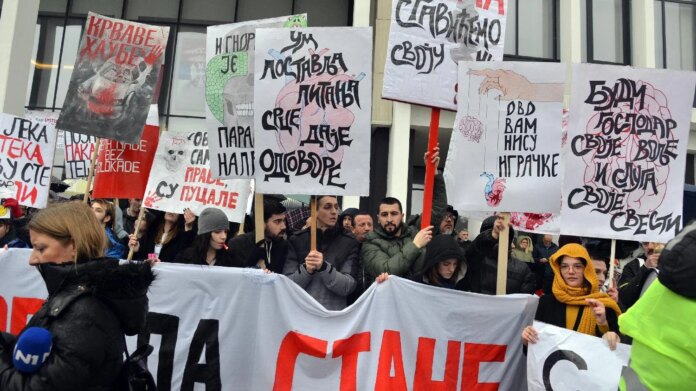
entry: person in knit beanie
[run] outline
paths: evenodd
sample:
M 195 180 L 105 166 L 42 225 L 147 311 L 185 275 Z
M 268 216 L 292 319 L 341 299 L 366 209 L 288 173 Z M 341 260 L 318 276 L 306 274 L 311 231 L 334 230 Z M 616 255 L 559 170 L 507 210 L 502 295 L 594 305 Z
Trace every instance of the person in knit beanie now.
M 466 264 L 464 260 L 463 250 L 452 235 L 436 235 L 426 247 L 424 266 L 422 270 L 413 277 L 413 281 L 433 286 L 445 288 L 462 290 L 461 282 L 466 272 Z
M 215 266 L 236 267 L 242 267 L 245 265 L 237 264 L 229 251 L 226 243 L 229 230 L 229 221 L 226 215 L 221 209 L 210 207 L 203 210 L 198 218 L 198 235 L 194 240 L 192 246 L 180 253 L 176 258 L 175 262 L 180 263 Z

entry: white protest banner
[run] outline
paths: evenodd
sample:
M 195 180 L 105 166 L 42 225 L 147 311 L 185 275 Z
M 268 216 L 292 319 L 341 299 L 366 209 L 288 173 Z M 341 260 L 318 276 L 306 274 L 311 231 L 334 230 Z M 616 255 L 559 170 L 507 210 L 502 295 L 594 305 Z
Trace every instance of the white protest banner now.
M 430 1 L 392 0 L 392 7 L 390 31 L 384 74 L 382 98 L 457 111 L 457 61 L 502 61 L 503 57 L 507 4 L 504 0 L 434 0 Z
M 56 140 L 56 131 L 53 121 L 40 113 L 27 112 L 26 118 L 22 118 L 0 112 L 0 128 L 2 132 L 0 136 L 0 198 L 15 198 L 20 205 L 37 208 L 44 208 L 47 204 Z
M 181 213 L 184 208 L 189 208 L 197 215 L 207 207 L 215 207 L 224 211 L 231 222 L 243 222 L 250 189 L 250 180 L 221 180 L 212 178 L 209 166 L 209 158 L 207 131 L 192 131 L 182 132 L 168 131 L 161 134 L 150 175 L 146 186 L 144 204 L 147 208 L 168 212 Z
M 696 76 L 696 72 L 688 72 L 574 63 L 568 141 L 564 148 L 565 166 L 563 189 L 562 234 L 642 241 L 668 242 L 682 226 L 682 211 L 685 162 Z
M 537 343 L 529 345 L 527 356 L 528 391 L 570 390 L 617 391 L 622 368 L 627 365 L 630 355 L 631 346 L 619 343 L 615 351 L 610 350 L 606 341 L 602 339 L 540 322 L 535 321 L 533 325 L 539 335 L 539 339 Z
M 448 202 L 458 210 L 471 211 L 498 211 L 548 213 L 560 211 L 561 182 L 561 141 L 562 105 L 564 82 L 564 68 L 561 64 L 517 62 L 460 62 L 459 73 L 459 105 L 450 143 L 444 174 L 447 190 Z
M 382 284 L 374 284 L 350 309 L 334 312 L 325 310 L 300 287 L 284 276 L 264 273 L 260 270 L 159 263 L 155 268 L 156 278 L 148 293 L 149 303 L 148 330 L 137 338 L 139 343 L 151 343 L 156 351 L 148 359 L 148 366 L 158 381 L 160 390 L 192 389 L 196 386 L 226 390 L 331 390 L 460 389 L 491 389 L 512 390 L 525 383 L 525 361 L 519 336 L 520 330 L 532 320 L 539 299 L 530 295 L 486 296 L 432 287 L 393 277 Z M 32 312 L 14 309 L 14 303 L 25 298 L 46 298 L 46 292 L 39 273 L 27 264 L 30 251 L 13 249 L 0 255 L 0 275 L 13 277 L 0 285 L 0 320 L 11 314 L 15 332 Z M 131 350 L 135 348 L 135 337 L 129 340 Z
M 367 196 L 369 189 L 369 165 L 371 130 L 372 28 L 257 29 L 254 95 L 256 175 L 257 192 L 262 193 L 353 195 Z
M 142 133 L 163 62 L 170 27 L 150 25 L 106 17 L 90 12 L 87 18 L 65 101 L 57 125 L 58 129 L 134 144 L 138 142 Z
M 65 149 L 65 175 L 66 179 L 73 179 L 86 178 L 89 172 L 91 159 L 95 147 L 96 137 L 64 131 L 63 132 Z
M 307 27 L 307 14 L 303 14 L 207 27 L 206 70 L 206 123 L 210 145 L 210 165 L 213 178 L 254 178 L 254 114 L 253 110 L 254 92 L 254 54 L 256 29 L 263 27 Z

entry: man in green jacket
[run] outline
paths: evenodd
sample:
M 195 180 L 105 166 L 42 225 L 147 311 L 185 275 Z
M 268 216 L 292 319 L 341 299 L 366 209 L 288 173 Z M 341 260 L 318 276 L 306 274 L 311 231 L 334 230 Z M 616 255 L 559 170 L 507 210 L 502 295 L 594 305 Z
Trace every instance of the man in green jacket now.
M 361 250 L 361 257 L 367 280 L 371 282 L 379 275 L 385 272 L 390 274 L 404 277 L 409 275 L 415 262 L 424 252 L 424 248 L 432 239 L 433 227 L 429 226 L 419 231 L 415 226 L 403 224 L 404 215 L 400 201 L 396 198 L 386 197 L 380 203 L 375 230 L 367 235 Z

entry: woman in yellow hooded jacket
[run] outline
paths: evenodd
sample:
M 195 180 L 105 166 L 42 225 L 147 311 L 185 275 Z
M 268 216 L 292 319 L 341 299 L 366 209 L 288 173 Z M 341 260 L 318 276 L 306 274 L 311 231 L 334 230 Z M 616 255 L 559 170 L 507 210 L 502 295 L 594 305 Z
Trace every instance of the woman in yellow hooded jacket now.
M 540 298 L 535 320 L 594 336 L 603 338 L 608 341 L 610 348 L 614 349 L 619 340 L 617 319 L 621 312 L 619 305 L 605 293 L 599 291 L 599 284 L 589 255 L 586 249 L 579 244 L 571 243 L 560 248 L 551 258 L 549 263 L 554 273 L 554 277 L 551 295 L 545 295 Z M 537 342 L 539 336 L 533 326 L 527 326 L 522 332 L 523 345 Z

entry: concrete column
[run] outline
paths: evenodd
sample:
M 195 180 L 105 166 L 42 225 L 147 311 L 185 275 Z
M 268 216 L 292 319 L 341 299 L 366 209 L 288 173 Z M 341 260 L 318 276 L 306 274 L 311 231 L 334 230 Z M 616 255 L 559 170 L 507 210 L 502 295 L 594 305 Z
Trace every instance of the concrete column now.
M 29 72 L 39 6 L 39 0 L 4 0 L 2 7 L 2 15 L 0 19 L 0 71 L 0 112 L 21 116 L 24 116 L 24 105 L 27 94 Z
M 405 209 L 410 195 L 410 190 L 408 187 L 410 140 L 410 129 L 411 105 L 399 102 L 393 102 L 393 120 L 389 137 L 388 163 L 387 178 L 387 195 L 399 199 Z
M 582 63 L 582 42 L 583 38 L 582 29 L 582 9 L 580 0 L 564 0 L 560 2 L 560 24 L 561 28 L 560 35 L 560 46 L 561 62 L 565 63 L 567 67 L 567 76 L 572 75 L 572 63 Z M 570 83 L 566 83 L 566 89 L 564 95 L 564 103 L 565 107 L 569 107 L 570 99 Z M 572 80 L 568 76 L 566 80 Z
M 632 49 L 632 64 L 637 67 L 656 68 L 656 39 L 660 39 L 661 33 L 656 34 L 655 27 L 655 0 L 633 0 L 631 3 L 631 27 Z
M 353 7 L 353 27 L 366 27 L 370 26 L 370 22 L 371 0 L 355 0 Z M 341 208 L 344 210 L 348 208 L 360 208 L 360 196 L 343 196 Z

